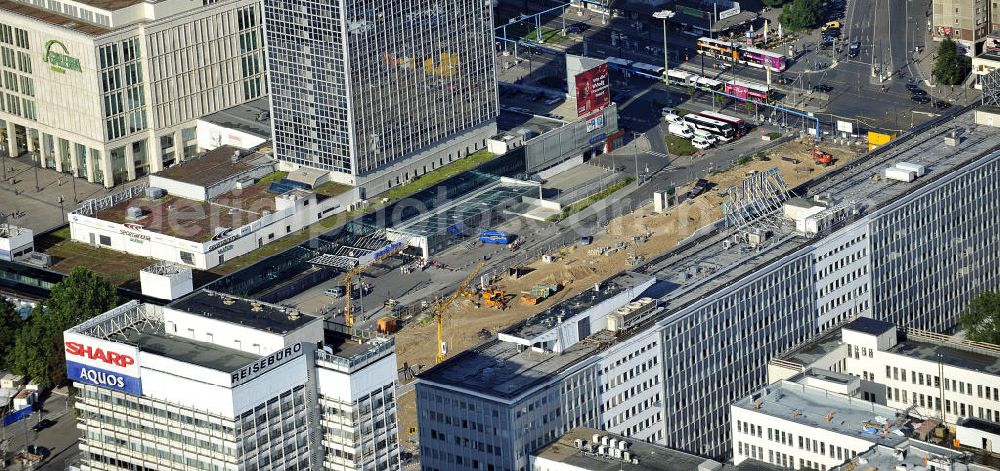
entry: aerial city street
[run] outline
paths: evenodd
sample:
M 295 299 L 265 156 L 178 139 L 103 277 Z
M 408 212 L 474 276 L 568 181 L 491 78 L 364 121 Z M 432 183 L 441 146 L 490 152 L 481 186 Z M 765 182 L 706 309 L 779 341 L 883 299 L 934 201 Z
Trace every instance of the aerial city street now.
M 958 471 L 1000 470 L 1000 157 L 1000 5 L 986 0 L 426 0 L 404 2 L 274 0 L 0 0 L 0 470 L 109 471 L 705 471 L 709 470 Z

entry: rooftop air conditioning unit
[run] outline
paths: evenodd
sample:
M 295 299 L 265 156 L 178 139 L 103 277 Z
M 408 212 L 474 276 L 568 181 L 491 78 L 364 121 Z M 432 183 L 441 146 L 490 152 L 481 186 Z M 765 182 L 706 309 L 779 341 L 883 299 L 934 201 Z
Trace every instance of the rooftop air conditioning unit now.
M 156 187 L 148 187 L 145 192 L 147 199 L 158 199 L 164 197 L 166 194 L 166 190 L 162 188 Z
M 132 219 L 140 219 L 143 215 L 143 211 L 140 207 L 131 206 L 126 209 L 127 218 Z

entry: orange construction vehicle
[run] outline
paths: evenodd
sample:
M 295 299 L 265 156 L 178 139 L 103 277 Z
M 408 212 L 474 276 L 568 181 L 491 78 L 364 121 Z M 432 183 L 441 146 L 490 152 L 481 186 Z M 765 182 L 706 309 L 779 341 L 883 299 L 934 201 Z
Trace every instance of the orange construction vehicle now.
M 491 307 L 502 309 L 506 307 L 506 294 L 504 290 L 494 287 L 490 287 L 482 291 L 482 298 L 484 301 L 484 306 Z
M 833 165 L 834 161 L 832 154 L 826 152 L 821 150 L 818 146 L 814 146 L 812 152 L 812 156 L 814 160 L 817 165 L 829 166 Z

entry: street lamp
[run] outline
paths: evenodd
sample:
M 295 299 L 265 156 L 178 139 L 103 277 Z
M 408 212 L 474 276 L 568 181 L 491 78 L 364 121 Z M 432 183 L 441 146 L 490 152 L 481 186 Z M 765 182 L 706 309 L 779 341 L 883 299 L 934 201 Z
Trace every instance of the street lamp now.
M 676 15 L 676 11 L 662 10 L 654 13 L 652 17 L 663 20 L 663 40 L 664 62 L 664 79 L 669 89 L 669 72 L 668 54 L 667 31 L 667 20 L 672 18 Z M 669 95 L 669 90 L 668 91 L 668 97 Z

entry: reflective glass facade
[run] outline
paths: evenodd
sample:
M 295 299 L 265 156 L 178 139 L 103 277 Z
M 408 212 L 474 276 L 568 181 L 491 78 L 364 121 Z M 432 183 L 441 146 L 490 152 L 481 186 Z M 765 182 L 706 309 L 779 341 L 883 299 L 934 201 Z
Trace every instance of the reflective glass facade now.
M 438 1 L 420 0 L 401 2 L 382 0 L 311 1 L 295 0 L 264 0 L 264 4 L 276 156 L 293 163 L 354 175 L 366 174 L 462 132 L 494 121 L 498 111 L 493 53 L 491 3 L 477 0 Z

